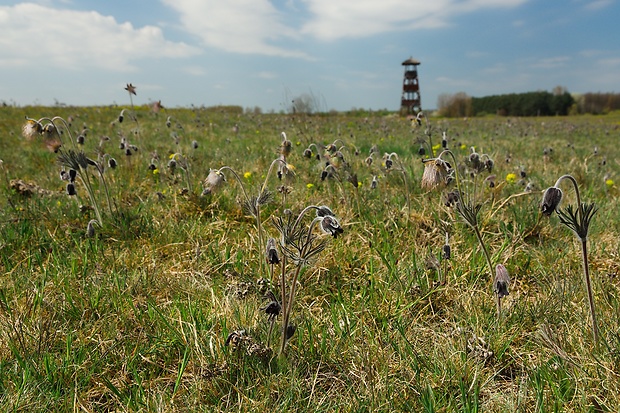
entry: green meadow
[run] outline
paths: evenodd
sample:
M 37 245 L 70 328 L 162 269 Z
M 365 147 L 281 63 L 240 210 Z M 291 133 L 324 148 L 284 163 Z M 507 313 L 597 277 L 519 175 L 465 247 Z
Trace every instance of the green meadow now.
M 234 107 L 163 109 L 120 107 L 1 107 L 0 121 L 0 411 L 160 412 L 215 411 L 262 412 L 454 412 L 616 412 L 620 403 L 620 206 L 620 117 L 617 112 L 601 116 L 547 117 L 420 118 L 420 123 L 389 113 L 253 114 Z M 582 243 L 553 210 L 549 217 L 540 211 L 544 191 L 566 173 L 575 178 L 582 202 L 596 205 L 587 233 L 587 261 L 599 334 L 595 340 L 584 276 Z M 501 312 L 494 286 L 496 264 L 503 264 L 509 273 L 508 295 L 501 298 Z M 575 186 L 563 180 L 560 212 L 577 205 Z M 271 264 L 265 248 L 272 237 L 279 262 Z M 474 212 L 475 228 L 461 215 L 459 202 Z M 421 182 L 437 161 L 434 180 Z M 485 167 L 476 167 L 474 153 Z

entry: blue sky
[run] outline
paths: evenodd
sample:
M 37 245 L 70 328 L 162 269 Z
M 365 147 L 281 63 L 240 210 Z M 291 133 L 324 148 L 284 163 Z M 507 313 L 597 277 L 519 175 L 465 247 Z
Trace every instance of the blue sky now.
M 73 105 L 128 104 L 125 83 L 137 85 L 136 105 L 159 100 L 167 107 L 231 104 L 277 111 L 286 109 L 291 99 L 304 94 L 312 94 L 320 109 L 348 110 L 354 108 L 398 110 L 404 73 L 400 63 L 411 56 L 422 62 L 419 68 L 422 108 L 436 108 L 438 95 L 464 92 L 473 96 L 552 89 L 561 85 L 573 93 L 598 92 L 620 92 L 620 6 L 617 0 L 199 0 L 49 0 L 28 2 L 4 0 L 0 4 L 0 101 L 22 105 L 63 103 Z

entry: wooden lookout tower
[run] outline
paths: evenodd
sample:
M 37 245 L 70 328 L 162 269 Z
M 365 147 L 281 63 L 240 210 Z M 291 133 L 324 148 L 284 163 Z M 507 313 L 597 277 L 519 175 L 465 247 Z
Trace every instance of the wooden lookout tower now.
M 404 67 L 404 71 L 403 88 L 401 102 L 401 114 L 417 114 L 421 109 L 421 105 L 417 67 L 421 63 L 413 58 L 409 58 L 402 63 Z

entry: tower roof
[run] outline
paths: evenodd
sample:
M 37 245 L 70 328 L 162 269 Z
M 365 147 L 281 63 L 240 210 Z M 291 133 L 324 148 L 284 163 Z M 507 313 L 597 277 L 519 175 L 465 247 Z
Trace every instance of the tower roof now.
M 408 65 L 420 65 L 421 63 L 417 60 L 410 57 L 409 59 L 405 60 L 402 64 L 403 66 Z

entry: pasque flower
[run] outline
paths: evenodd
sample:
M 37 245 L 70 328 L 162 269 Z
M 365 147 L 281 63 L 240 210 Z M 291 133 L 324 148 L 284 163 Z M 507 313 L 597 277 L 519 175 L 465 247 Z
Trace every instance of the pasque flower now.
M 562 199 L 563 194 L 561 190 L 555 186 L 550 187 L 544 192 L 542 201 L 541 206 L 542 213 L 547 216 L 549 216 L 556 210 Z
M 344 232 L 337 219 L 333 216 L 328 215 L 324 216 L 320 222 L 320 228 L 325 232 L 331 235 L 335 238 Z
M 548 216 L 556 209 L 561 223 L 573 231 L 575 235 L 579 238 L 581 246 L 584 277 L 584 282 L 588 299 L 594 342 L 597 343 L 599 338 L 598 324 L 595 310 L 594 299 L 591 283 L 588 263 L 587 242 L 589 227 L 591 220 L 597 211 L 597 209 L 594 203 L 587 204 L 581 202 L 581 199 L 578 184 L 574 177 L 570 175 L 563 175 L 556 181 L 555 185 L 547 189 L 544 194 L 541 209 L 543 213 Z M 560 183 L 565 179 L 569 180 L 572 183 L 575 190 L 577 202 L 576 209 L 572 204 L 563 209 L 557 209 L 562 197 L 562 192 L 559 188 Z

